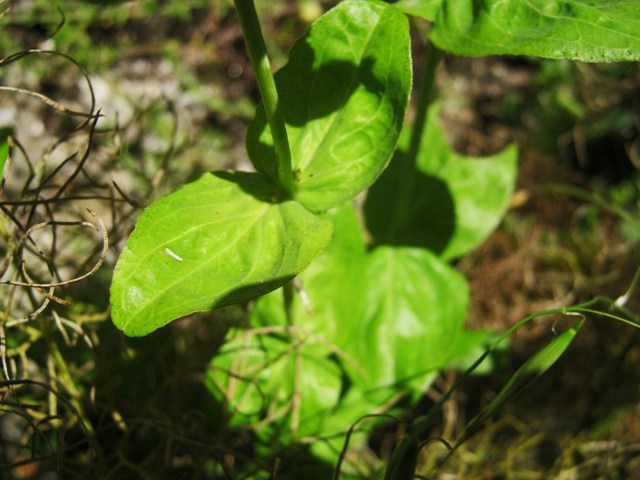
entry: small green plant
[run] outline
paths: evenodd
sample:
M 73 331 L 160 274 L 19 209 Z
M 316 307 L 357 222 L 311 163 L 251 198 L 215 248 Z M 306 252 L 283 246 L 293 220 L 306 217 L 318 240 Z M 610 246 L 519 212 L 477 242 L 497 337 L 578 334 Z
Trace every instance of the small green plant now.
M 517 150 L 513 145 L 490 158 L 472 159 L 453 152 L 445 141 L 431 90 L 440 49 L 460 55 L 516 54 L 594 62 L 640 59 L 640 7 L 634 1 L 594 2 L 446 1 L 344 1 L 317 20 L 293 48 L 288 64 L 273 77 L 252 0 L 236 0 L 236 6 L 263 100 L 248 131 L 247 150 L 256 172 L 225 171 L 207 174 L 147 207 L 118 261 L 111 289 L 112 319 L 126 335 L 143 336 L 186 314 L 259 298 L 249 317 L 250 329 L 232 329 L 228 341 L 212 361 L 206 380 L 211 393 L 228 407 L 231 425 L 251 428 L 270 453 L 294 440 L 311 443 L 315 455 L 336 461 L 345 428 L 367 413 L 388 411 L 401 397 L 418 398 L 440 369 L 457 363 L 490 341 L 490 334 L 463 329 L 469 294 L 465 278 L 447 263 L 470 252 L 496 228 L 508 205 L 516 178 Z M 412 84 L 409 25 L 406 13 L 432 21 L 428 54 L 418 83 L 415 120 L 403 127 Z M 572 327 L 527 364 L 506 390 L 511 393 L 530 372 L 543 372 L 567 347 L 579 327 Z M 368 190 L 361 217 L 353 199 Z

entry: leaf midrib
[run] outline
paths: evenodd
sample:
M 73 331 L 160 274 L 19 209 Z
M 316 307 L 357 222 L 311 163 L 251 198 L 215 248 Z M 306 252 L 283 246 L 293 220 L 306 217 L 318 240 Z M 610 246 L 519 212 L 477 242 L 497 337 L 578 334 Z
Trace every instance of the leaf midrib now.
M 173 288 L 177 284 L 183 282 L 187 279 L 200 272 L 203 268 L 208 267 L 239 242 L 249 233 L 260 220 L 262 220 L 273 206 L 271 205 L 266 205 L 257 212 L 255 220 L 249 223 L 245 229 L 230 243 L 226 247 L 222 249 L 215 255 L 205 262 L 203 262 L 197 267 L 191 271 L 188 275 L 181 277 L 160 290 L 157 290 L 155 294 L 149 297 L 147 301 L 133 313 L 127 322 L 123 324 L 122 330 L 124 330 L 139 317 L 140 313 L 144 311 L 149 305 L 154 303 L 157 298 Z M 204 227 L 204 224 L 189 230 L 190 231 Z M 174 238 L 179 238 L 183 235 L 176 237 Z M 166 245 L 168 242 L 161 245 Z M 162 313 L 161 310 L 158 314 Z

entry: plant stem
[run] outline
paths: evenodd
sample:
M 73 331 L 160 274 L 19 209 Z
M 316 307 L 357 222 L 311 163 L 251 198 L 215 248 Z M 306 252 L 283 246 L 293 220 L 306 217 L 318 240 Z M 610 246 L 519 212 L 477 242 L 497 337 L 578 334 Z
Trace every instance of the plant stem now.
M 295 194 L 295 184 L 293 176 L 291 155 L 283 116 L 279 106 L 278 94 L 266 49 L 258 17 L 255 8 L 253 0 L 234 0 L 237 12 L 241 25 L 251 63 L 254 69 L 268 123 L 272 134 L 277 161 L 277 172 L 279 185 L 285 198 L 293 198 Z
M 426 122 L 429 107 L 433 98 L 432 92 L 435 79 L 435 72 L 441 56 L 440 50 L 432 43 L 427 45 L 426 51 L 425 64 L 422 72 L 418 90 L 417 108 L 411 135 L 410 147 L 407 156 L 407 161 L 411 166 L 415 168 L 417 156 L 420 148 Z M 409 173 L 410 178 L 415 178 L 415 174 Z
M 294 295 L 293 280 L 291 280 L 283 285 L 283 296 L 287 325 L 288 327 L 292 327 L 294 324 L 292 307 L 293 309 L 293 299 Z
M 393 243 L 398 232 L 398 228 L 405 224 L 415 188 L 417 158 L 420 148 L 429 109 L 432 99 L 432 94 L 436 68 L 440 59 L 440 51 L 434 44 L 427 44 L 425 61 L 417 91 L 417 109 L 411 133 L 409 151 L 397 158 L 401 163 L 398 179 L 396 203 L 392 222 L 387 233 L 388 239 Z

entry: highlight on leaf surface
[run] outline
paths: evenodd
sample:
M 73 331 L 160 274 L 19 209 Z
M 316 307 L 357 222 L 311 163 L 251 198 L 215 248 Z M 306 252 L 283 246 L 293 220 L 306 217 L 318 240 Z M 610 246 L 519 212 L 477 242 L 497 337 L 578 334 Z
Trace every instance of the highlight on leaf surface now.
M 340 358 L 355 386 L 374 395 L 370 400 L 376 404 L 382 404 L 401 388 L 411 395 L 419 395 L 433 377 L 433 372 L 449 364 L 457 354 L 468 302 L 468 287 L 464 277 L 431 252 L 419 248 L 379 246 L 367 252 L 363 233 L 353 206 L 347 205 L 326 214 L 334 223 L 335 233 L 326 248 L 300 277 L 308 304 L 295 294 L 289 308 L 293 324 L 321 337 L 345 354 Z M 259 299 L 251 315 L 253 326 L 288 325 L 281 293 L 274 292 Z
M 640 3 L 636 0 L 527 0 L 401 0 L 394 4 L 407 13 L 420 16 L 435 23 L 428 36 L 441 49 L 463 56 L 482 56 L 499 54 L 524 55 L 558 59 L 563 58 L 587 62 L 640 61 Z
M 411 67 L 408 19 L 398 9 L 380 1 L 344 1 L 314 22 L 307 35 L 298 41 L 292 49 L 289 62 L 275 76 L 288 136 L 294 170 L 298 184 L 297 200 L 313 212 L 321 212 L 343 204 L 370 186 L 387 165 L 395 147 L 404 119 L 411 88 Z M 247 134 L 247 150 L 256 169 L 275 179 L 277 175 L 273 141 L 263 108 L 259 107 Z
M 111 289 L 112 318 L 117 327 L 130 336 L 143 336 L 181 316 L 251 299 L 275 289 L 303 271 L 330 239 L 332 228 L 331 222 L 316 216 L 295 202 L 274 203 L 275 186 L 261 174 L 238 172 L 219 172 L 215 174 L 206 174 L 154 203 L 143 213 L 116 266 Z

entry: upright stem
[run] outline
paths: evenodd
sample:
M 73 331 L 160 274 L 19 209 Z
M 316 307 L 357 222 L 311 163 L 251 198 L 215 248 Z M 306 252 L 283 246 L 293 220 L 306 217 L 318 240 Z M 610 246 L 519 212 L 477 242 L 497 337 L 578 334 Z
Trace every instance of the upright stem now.
M 257 15 L 253 0 L 234 0 L 237 12 L 241 25 L 251 63 L 254 69 L 263 104 L 272 135 L 277 161 L 277 167 L 278 181 L 283 194 L 287 198 L 293 198 L 295 194 L 295 184 L 293 176 L 291 155 L 283 116 L 279 106 L 278 94 Z
M 286 320 L 288 328 L 294 326 L 293 308 L 294 290 L 293 283 L 293 279 L 283 285 L 283 296 Z
M 432 97 L 433 86 L 435 78 L 435 72 L 441 56 L 440 51 L 436 46 L 431 43 L 427 45 L 425 63 L 421 77 L 418 91 L 417 108 L 412 131 L 410 145 L 408 153 L 408 163 L 415 167 L 416 162 L 423 134 L 429 107 L 431 103 Z M 411 178 L 415 178 L 415 175 L 411 174 Z
M 394 241 L 398 228 L 405 223 L 415 188 L 416 175 L 415 170 L 428 112 L 431 101 L 436 68 L 440 59 L 440 50 L 432 44 L 427 45 L 425 62 L 418 87 L 417 109 L 411 133 L 409 150 L 397 159 L 402 162 L 398 179 L 397 192 L 398 190 L 394 214 L 387 235 L 387 239 Z

